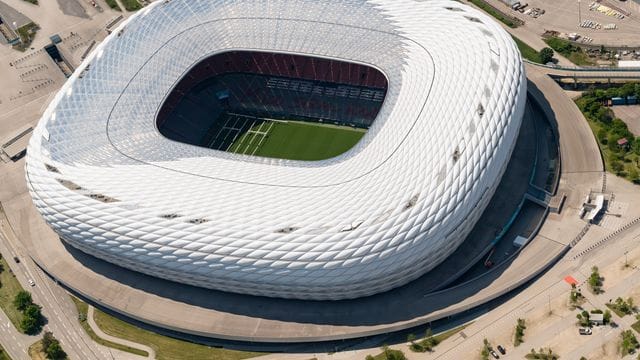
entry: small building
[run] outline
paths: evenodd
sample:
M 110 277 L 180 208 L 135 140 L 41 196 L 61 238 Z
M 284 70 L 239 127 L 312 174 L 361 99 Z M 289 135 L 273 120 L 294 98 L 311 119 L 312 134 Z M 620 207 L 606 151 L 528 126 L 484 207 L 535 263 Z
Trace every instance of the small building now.
M 513 242 L 513 246 L 516 247 L 520 248 L 527 244 L 528 238 L 519 235 L 519 236 L 516 237 Z
M 629 147 L 629 142 L 627 138 L 625 137 L 618 139 L 617 142 L 618 147 L 628 149 Z
M 640 68 L 640 60 L 622 60 L 618 61 L 618 67 L 623 68 Z
M 593 313 L 589 315 L 589 320 L 592 325 L 604 325 L 604 315 L 601 313 Z

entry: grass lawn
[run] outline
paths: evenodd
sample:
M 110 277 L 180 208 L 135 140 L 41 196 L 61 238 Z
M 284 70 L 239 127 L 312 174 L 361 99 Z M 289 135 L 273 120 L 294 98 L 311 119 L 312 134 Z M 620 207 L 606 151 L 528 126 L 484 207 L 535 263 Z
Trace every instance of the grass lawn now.
M 43 351 L 42 340 L 39 340 L 30 346 L 28 350 L 28 353 L 32 360 L 47 360 L 47 358 L 44 352 Z
M 622 318 L 623 317 L 627 315 L 627 314 L 619 310 L 618 307 L 613 304 L 608 303 L 604 305 L 608 306 L 606 307 L 608 308 L 618 316 Z
M 141 4 L 136 0 L 121 0 L 122 3 L 127 11 L 134 11 L 139 9 L 142 8 Z
M 116 0 L 105 0 L 105 1 L 110 8 L 115 10 L 117 11 L 121 11 L 121 9 L 118 4 Z
M 579 66 L 592 66 L 596 65 L 595 60 L 591 59 L 583 49 L 579 46 L 575 45 L 568 40 L 562 39 L 555 37 L 550 37 L 543 40 L 555 51 L 565 57 L 573 63 Z
M 518 38 L 514 36 L 512 36 L 512 37 L 516 43 L 521 53 L 522 57 L 523 57 L 528 60 L 537 63 L 541 63 L 540 55 L 538 51 L 537 51 L 527 44 Z
M 11 360 L 11 359 L 7 353 L 2 347 L 0 344 L 0 360 Z
M 405 355 L 401 352 L 403 351 L 390 349 L 388 351 L 388 355 L 383 352 L 373 357 L 374 360 L 380 360 L 397 359 L 406 358 L 401 356 Z
M 0 288 L 0 307 L 12 322 L 16 329 L 20 330 L 20 323 L 22 319 L 22 314 L 14 307 L 13 302 L 16 294 L 23 289 L 13 274 L 10 270 L 5 258 L 3 257 L 0 261 L 1 268 L 0 275 L 0 282 L 2 285 Z
M 516 28 L 521 25 L 522 25 L 522 21 L 514 17 L 510 16 L 498 9 L 489 4 L 483 0 L 467 0 L 470 2 L 506 25 L 511 28 Z
M 452 336 L 463 330 L 467 327 L 473 323 L 473 322 L 466 324 L 438 334 L 434 336 L 438 343 L 440 343 Z
M 138 355 L 146 357 L 148 356 L 148 352 L 144 351 L 108 341 L 101 338 L 92 330 L 87 320 L 88 304 L 77 298 L 71 295 L 71 299 L 72 299 L 77 309 L 79 314 L 79 318 L 78 320 L 82 327 L 89 336 L 96 342 L 102 345 L 124 351 Z
M 353 147 L 365 134 L 366 130 L 347 127 L 305 122 L 289 121 L 291 122 L 273 122 L 268 134 L 259 148 L 253 155 L 258 156 L 310 161 L 327 159 L 341 154 Z M 240 144 L 249 142 L 248 137 L 253 136 L 249 131 L 240 137 L 236 142 L 229 147 L 229 152 L 242 152 Z M 258 125 L 251 130 L 257 131 Z M 267 126 L 263 124 L 263 129 Z
M 264 355 L 264 353 L 237 351 L 211 347 L 188 342 L 157 334 L 153 332 L 139 328 L 96 309 L 94 314 L 97 325 L 107 334 L 139 343 L 149 346 L 155 350 L 158 360 L 198 360 L 202 359 L 213 360 L 239 360 Z

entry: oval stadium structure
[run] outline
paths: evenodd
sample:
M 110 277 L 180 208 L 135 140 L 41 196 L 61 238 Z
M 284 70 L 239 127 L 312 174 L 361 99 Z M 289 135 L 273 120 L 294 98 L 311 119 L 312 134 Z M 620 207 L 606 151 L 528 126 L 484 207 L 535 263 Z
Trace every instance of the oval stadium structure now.
M 493 196 L 514 148 L 525 106 L 526 84 L 520 53 L 509 35 L 493 20 L 474 9 L 454 1 L 385 0 L 168 0 L 155 2 L 129 18 L 92 51 L 51 102 L 35 130 L 27 151 L 27 184 L 38 211 L 63 241 L 88 254 L 126 268 L 176 282 L 224 291 L 285 298 L 332 300 L 362 297 L 401 286 L 435 268 L 463 242 Z M 267 125 L 286 123 L 287 117 L 297 122 L 363 130 L 353 146 L 312 161 L 294 157 L 259 155 L 255 150 L 233 151 L 231 137 L 253 136 L 256 143 L 270 135 Z

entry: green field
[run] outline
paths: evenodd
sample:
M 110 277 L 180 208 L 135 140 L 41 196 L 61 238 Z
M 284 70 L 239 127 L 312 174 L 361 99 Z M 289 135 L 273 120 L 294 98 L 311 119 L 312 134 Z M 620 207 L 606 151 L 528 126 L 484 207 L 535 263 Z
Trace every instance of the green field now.
M 256 156 L 310 161 L 328 159 L 344 153 L 356 144 L 366 132 L 366 130 L 348 127 L 315 123 L 291 121 L 287 122 L 275 121 L 269 121 L 255 126 L 249 131 L 242 135 L 229 147 L 228 152 L 243 153 Z
M 16 328 L 16 329 L 20 329 L 20 323 L 22 319 L 22 315 L 20 311 L 17 310 L 13 304 L 13 301 L 17 293 L 23 289 L 11 271 L 4 257 L 0 259 L 0 307 L 11 321 Z
M 95 308 L 94 317 L 97 325 L 106 333 L 113 336 L 146 345 L 154 349 L 158 360 L 199 360 L 203 359 L 212 360 L 239 360 L 264 355 L 265 353 L 239 351 L 206 346 L 176 339 L 158 334 L 135 326 L 105 313 Z
M 11 360 L 11 359 L 8 354 L 2 347 L 0 344 L 0 360 Z
M 88 312 L 88 304 L 77 298 L 71 295 L 71 299 L 72 299 L 78 311 L 79 315 L 79 320 L 80 324 L 85 331 L 93 340 L 102 345 L 114 348 L 120 350 L 128 352 L 145 357 L 149 354 L 145 351 L 144 351 L 127 346 L 119 344 L 100 338 L 91 328 L 87 320 Z

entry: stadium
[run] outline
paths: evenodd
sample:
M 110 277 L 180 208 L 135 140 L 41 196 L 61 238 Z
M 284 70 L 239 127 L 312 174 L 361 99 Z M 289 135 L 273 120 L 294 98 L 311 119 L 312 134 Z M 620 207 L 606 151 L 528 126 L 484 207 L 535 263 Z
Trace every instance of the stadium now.
M 456 2 L 400 0 L 247 1 L 171 0 L 154 2 L 125 21 L 89 55 L 50 103 L 32 136 L 27 153 L 26 180 L 36 208 L 62 241 L 88 254 L 127 269 L 184 284 L 235 293 L 307 300 L 336 300 L 363 297 L 396 288 L 432 270 L 460 246 L 482 214 L 500 182 L 516 142 L 525 107 L 526 81 L 520 55 L 511 37 L 500 26 L 480 12 Z

